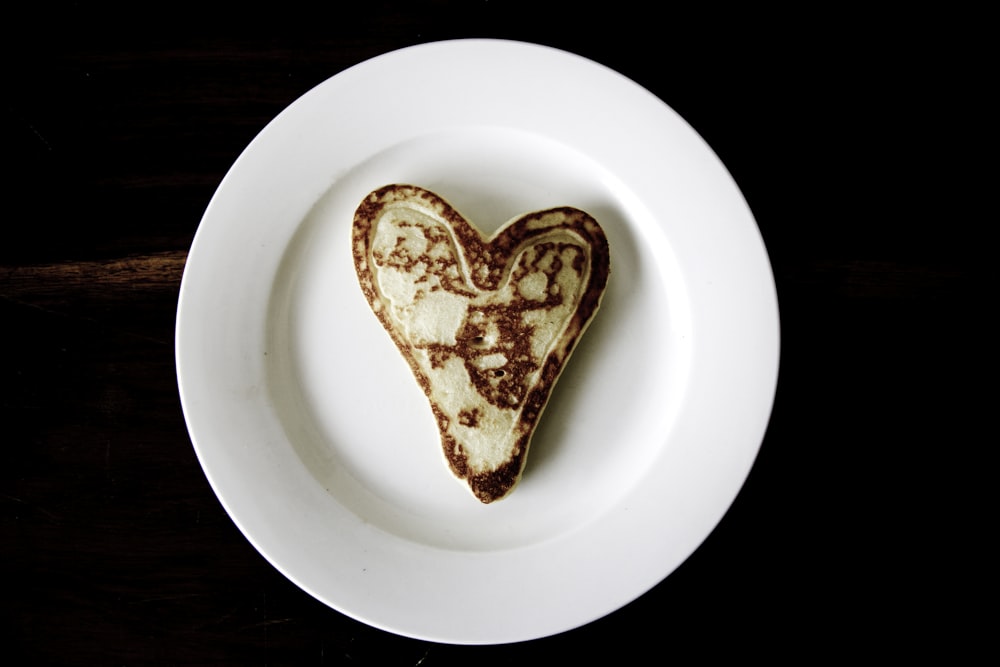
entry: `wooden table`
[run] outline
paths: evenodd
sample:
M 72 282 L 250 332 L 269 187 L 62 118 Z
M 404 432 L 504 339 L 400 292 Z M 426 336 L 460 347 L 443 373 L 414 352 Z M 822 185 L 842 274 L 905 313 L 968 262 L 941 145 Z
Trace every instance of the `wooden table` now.
M 627 665 L 640 656 L 780 655 L 799 651 L 852 653 L 870 639 L 886 650 L 914 636 L 886 631 L 885 618 L 936 619 L 930 597 L 950 587 L 933 583 L 935 545 L 958 534 L 939 499 L 926 496 L 927 469 L 946 477 L 949 459 L 931 459 L 938 441 L 964 442 L 965 426 L 950 417 L 964 407 L 960 363 L 948 353 L 971 303 L 964 247 L 935 223 L 904 213 L 900 201 L 913 195 L 896 180 L 889 161 L 912 146 L 895 112 L 880 104 L 885 80 L 861 75 L 882 53 L 877 35 L 847 20 L 824 31 L 751 30 L 741 16 L 692 21 L 671 12 L 659 19 L 623 10 L 579 11 L 560 23 L 559 14 L 499 0 L 473 3 L 423 2 L 404 10 L 379 2 L 321 17 L 261 6 L 262 19 L 247 27 L 183 9 L 141 21 L 85 3 L 29 10 L 6 25 L 13 37 L 4 45 L 5 219 L 0 245 L 0 407 L 3 460 L 0 476 L 0 553 L 6 577 L 0 614 L 7 664 L 112 665 L 167 664 L 512 664 L 551 653 L 577 665 L 605 655 Z M 747 196 L 771 255 L 782 311 L 782 368 L 773 417 L 756 466 L 732 509 L 702 547 L 675 573 L 639 600 L 599 621 L 556 637 L 511 646 L 462 647 L 431 644 L 378 631 L 327 608 L 286 580 L 256 552 L 229 519 L 202 474 L 185 428 L 175 381 L 173 330 L 179 282 L 190 242 L 212 193 L 237 155 L 269 120 L 312 86 L 364 59 L 413 43 L 467 36 L 522 39 L 564 48 L 615 68 L 661 97 L 692 124 L 717 152 Z M 910 59 L 897 68 L 892 90 L 905 96 L 924 75 L 923 61 Z M 842 57 L 846 34 L 854 59 Z

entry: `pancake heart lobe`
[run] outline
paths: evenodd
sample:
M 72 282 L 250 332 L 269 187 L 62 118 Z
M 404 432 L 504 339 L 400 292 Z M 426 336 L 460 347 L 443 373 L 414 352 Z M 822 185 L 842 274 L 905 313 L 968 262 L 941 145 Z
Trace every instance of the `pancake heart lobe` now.
M 416 186 L 395 184 L 383 187 L 367 195 L 356 210 L 351 234 L 354 262 L 362 293 L 406 361 L 428 399 L 441 436 L 442 451 L 450 469 L 483 504 L 508 496 L 522 477 L 531 438 L 565 364 L 599 308 L 609 277 L 609 248 L 605 234 L 595 219 L 577 208 L 561 207 L 524 214 L 508 222 L 488 238 L 439 195 Z

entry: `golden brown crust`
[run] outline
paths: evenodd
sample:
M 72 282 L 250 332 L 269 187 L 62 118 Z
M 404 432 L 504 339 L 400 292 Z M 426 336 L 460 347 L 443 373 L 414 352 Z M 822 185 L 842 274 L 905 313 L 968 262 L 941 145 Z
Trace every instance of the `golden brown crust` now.
M 602 229 L 590 215 L 572 207 L 561 207 L 530 213 L 514 219 L 487 239 L 442 197 L 416 186 L 393 184 L 369 193 L 356 210 L 351 243 L 361 291 L 408 363 L 429 400 L 442 437 L 442 448 L 452 473 L 465 480 L 474 495 L 486 504 L 506 496 L 521 478 L 532 434 L 562 369 L 600 305 L 609 275 L 609 245 Z M 432 288 L 462 297 L 469 305 L 451 341 L 414 342 L 395 320 L 379 287 L 378 272 L 388 266 L 412 272 L 419 264 L 422 281 L 432 272 L 435 282 Z M 448 412 L 435 401 L 429 374 L 454 359 L 460 359 L 485 408 L 517 411 L 509 457 L 486 470 L 471 467 L 466 444 L 456 439 L 453 421 L 474 430 L 483 416 L 477 407 Z M 374 248 L 377 226 L 388 208 L 398 212 L 401 206 L 415 208 L 445 224 L 421 226 L 421 239 L 433 241 L 438 252 L 414 254 L 399 241 L 396 248 Z M 561 308 L 570 297 L 559 292 L 552 276 L 564 269 L 584 282 L 573 298 L 580 300 L 541 360 L 531 351 L 531 321 L 524 315 L 529 309 L 534 313 Z M 480 297 L 516 283 L 528 275 L 541 277 L 543 289 L 529 299 L 513 297 L 498 303 Z M 502 340 L 502 368 L 483 367 L 484 348 L 495 344 L 490 331 Z M 398 226 L 410 226 L 404 215 Z

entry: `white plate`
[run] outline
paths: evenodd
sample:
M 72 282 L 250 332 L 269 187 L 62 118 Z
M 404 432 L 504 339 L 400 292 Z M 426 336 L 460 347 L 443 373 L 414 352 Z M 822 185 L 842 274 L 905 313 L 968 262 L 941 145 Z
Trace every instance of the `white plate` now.
M 421 45 L 380 56 L 340 73 L 304 95 L 267 126 L 232 166 L 205 213 L 188 258 L 179 300 L 176 357 L 182 402 L 192 440 L 208 478 L 227 511 L 254 546 L 290 580 L 333 608 L 378 628 L 421 639 L 464 644 L 501 643 L 537 638 L 577 627 L 620 608 L 665 578 L 706 538 L 734 500 L 756 456 L 771 411 L 779 353 L 778 313 L 770 265 L 753 217 L 729 174 L 701 138 L 663 102 L 621 75 L 575 55 L 535 45 L 491 40 L 462 40 Z M 570 362 L 537 431 L 523 481 L 508 499 L 484 507 L 445 468 L 432 415 L 408 368 L 371 312 L 356 283 L 349 241 L 353 211 L 366 193 L 390 182 L 408 182 L 436 191 L 487 231 L 520 213 L 565 204 L 585 209 L 603 223 L 612 249 L 612 276 L 602 309 Z

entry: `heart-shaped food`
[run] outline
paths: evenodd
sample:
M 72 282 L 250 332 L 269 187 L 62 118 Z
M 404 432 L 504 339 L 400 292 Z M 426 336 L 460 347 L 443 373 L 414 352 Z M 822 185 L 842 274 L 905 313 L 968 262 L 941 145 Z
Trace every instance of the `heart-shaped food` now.
M 353 255 L 360 286 L 372 309 L 406 359 L 430 403 L 439 428 L 444 455 L 452 472 L 466 483 L 480 502 L 489 503 L 506 496 L 521 479 L 532 435 L 563 367 L 600 305 L 609 274 L 609 247 L 603 230 L 589 214 L 574 208 L 562 207 L 526 214 L 513 219 L 487 239 L 439 195 L 413 185 L 388 185 L 369 194 L 357 208 L 353 226 Z

